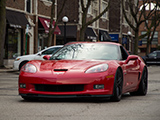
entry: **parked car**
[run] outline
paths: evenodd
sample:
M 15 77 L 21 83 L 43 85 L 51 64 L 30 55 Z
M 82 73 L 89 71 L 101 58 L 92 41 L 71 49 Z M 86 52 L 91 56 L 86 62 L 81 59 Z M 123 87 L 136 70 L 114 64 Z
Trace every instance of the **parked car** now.
M 36 99 L 41 98 L 84 98 L 88 97 L 99 98 L 105 98 L 109 97 L 114 101 L 120 101 L 123 93 L 130 92 L 131 95 L 146 95 L 147 91 L 148 81 L 148 71 L 146 66 L 141 57 L 134 55 L 129 55 L 123 46 L 117 43 L 107 42 L 75 42 L 67 44 L 61 49 L 50 57 L 49 55 L 44 56 L 45 60 L 38 60 L 30 61 L 22 67 L 19 77 L 19 94 L 23 99 L 28 100 Z
M 144 56 L 142 57 L 146 64 L 149 65 L 160 65 L 160 50 L 158 51 L 159 50 L 155 51 L 154 51 L 146 56 Z
M 13 65 L 13 69 L 16 70 L 20 70 L 22 66 L 31 60 L 44 60 L 43 57 L 45 55 L 50 55 L 50 56 L 64 46 L 60 45 L 56 45 L 58 46 L 52 46 L 45 49 L 35 54 L 29 55 L 20 56 L 16 58 Z

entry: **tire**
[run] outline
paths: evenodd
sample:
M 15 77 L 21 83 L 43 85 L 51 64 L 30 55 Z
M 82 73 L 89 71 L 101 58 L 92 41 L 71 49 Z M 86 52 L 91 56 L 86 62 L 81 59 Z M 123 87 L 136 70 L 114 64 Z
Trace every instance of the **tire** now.
M 138 95 L 145 96 L 147 94 L 148 84 L 148 72 L 147 67 L 144 67 L 142 74 L 141 80 L 139 86 L 138 90 L 135 92 L 130 92 L 130 95 Z
M 118 68 L 116 72 L 114 83 L 114 90 L 113 88 L 114 92 L 113 90 L 113 96 L 111 97 L 111 101 L 118 102 L 121 100 L 122 95 L 123 81 L 123 75 L 122 71 Z
M 19 68 L 19 72 L 23 66 L 24 65 L 29 61 L 24 61 L 20 63 Z

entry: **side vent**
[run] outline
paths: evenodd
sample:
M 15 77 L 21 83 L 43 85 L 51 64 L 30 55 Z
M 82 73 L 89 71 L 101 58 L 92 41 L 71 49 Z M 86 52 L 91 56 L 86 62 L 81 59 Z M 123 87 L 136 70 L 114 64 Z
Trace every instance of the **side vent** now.
M 68 69 L 54 69 L 54 71 L 68 71 Z
M 141 76 L 140 71 L 138 75 L 138 80 L 140 80 L 140 74 Z

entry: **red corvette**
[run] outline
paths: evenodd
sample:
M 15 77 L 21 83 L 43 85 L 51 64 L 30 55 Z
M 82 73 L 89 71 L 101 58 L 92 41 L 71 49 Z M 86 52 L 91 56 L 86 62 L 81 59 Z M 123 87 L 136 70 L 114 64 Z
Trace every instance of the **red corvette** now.
M 135 55 L 131 55 L 127 52 L 123 46 L 117 43 L 105 42 L 74 42 L 67 44 L 61 49 L 50 57 L 48 56 L 44 56 L 45 60 L 36 60 L 30 61 L 22 67 L 19 77 L 19 95 L 24 99 L 28 100 L 32 99 L 45 98 L 63 98 L 86 97 L 96 97 L 100 98 L 110 97 L 114 101 L 120 101 L 123 93 L 130 92 L 131 95 L 146 95 L 147 91 L 148 81 L 148 71 L 146 66 L 140 56 Z

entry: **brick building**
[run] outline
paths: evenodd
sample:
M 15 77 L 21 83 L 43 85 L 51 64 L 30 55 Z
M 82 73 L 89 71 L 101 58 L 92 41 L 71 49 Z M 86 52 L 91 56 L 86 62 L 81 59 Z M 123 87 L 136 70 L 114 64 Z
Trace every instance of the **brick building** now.
M 80 0 L 71 0 L 67 1 L 63 11 L 60 17 L 61 19 L 64 16 L 67 16 L 69 20 L 67 23 L 66 32 L 67 30 L 66 34 L 67 42 L 76 41 L 79 39 L 81 23 L 82 23 L 82 13 Z M 102 17 L 91 25 L 89 25 L 85 33 L 85 40 L 90 41 L 106 41 L 110 40 L 110 37 L 108 33 L 109 29 L 109 21 L 108 12 L 106 12 Z M 103 11 L 108 4 L 108 0 L 97 0 L 93 2 L 92 3 L 88 11 L 87 17 L 87 21 L 92 19 L 98 15 Z M 57 44 L 62 43 L 63 43 L 64 29 L 64 25 L 62 21 L 60 18 L 59 25 L 59 29 L 60 27 L 62 35 L 57 35 Z M 59 0 L 58 3 L 58 10 L 59 10 L 63 1 Z M 84 4 L 86 4 L 86 1 L 84 1 Z
M 121 1 L 114 0 L 110 0 L 111 4 L 109 11 L 109 33 L 113 41 L 119 42 L 120 43 L 124 45 L 122 46 L 125 46 L 128 51 L 132 52 L 134 48 L 133 49 L 134 43 L 134 32 L 130 27 L 126 21 L 122 12 L 122 8 Z M 133 19 L 130 14 L 129 4 L 129 0 L 124 0 L 125 11 L 127 16 L 132 23 L 133 24 L 135 24 Z M 132 3 L 136 4 L 135 1 Z M 129 33 L 131 34 L 128 34 Z
M 6 33 L 5 46 L 4 48 L 5 50 L 4 65 L 9 65 L 9 67 L 13 65 L 12 64 L 16 56 L 27 54 L 31 54 L 35 53 L 39 50 L 44 49 L 47 45 L 47 35 L 50 16 L 51 7 L 52 3 L 51 0 L 6 0 Z M 55 33 L 56 34 L 60 34 L 61 31 L 60 31 L 58 27 L 57 26 Z M 57 4 L 55 4 L 55 8 L 57 11 Z M 56 19 L 56 14 L 55 12 L 55 18 L 53 19 Z
M 48 35 L 47 35 L 50 18 L 50 12 L 52 3 L 51 0 L 6 0 L 6 7 L 7 13 L 6 17 L 7 23 L 5 46 L 5 65 L 13 65 L 13 62 L 16 56 L 21 55 L 28 54 L 32 54 L 37 52 L 42 49 L 44 49 L 47 45 L 47 39 Z M 122 7 L 119 1 L 115 0 L 110 0 L 111 4 L 111 7 L 109 11 L 105 13 L 102 17 L 91 25 L 89 25 L 85 33 L 85 40 L 92 41 L 109 41 L 112 37 L 112 41 L 122 43 L 127 49 L 131 48 L 129 44 L 128 34 L 127 34 L 130 30 L 134 38 L 134 34 L 124 19 L 122 12 Z M 66 37 L 67 42 L 76 41 L 79 39 L 81 23 L 82 19 L 82 12 L 81 7 L 80 0 L 67 0 L 66 4 L 58 22 L 58 26 L 54 34 L 56 35 L 56 45 L 64 44 L 64 24 L 62 21 L 63 16 L 68 16 L 69 20 L 66 25 Z M 91 20 L 96 16 L 103 11 L 108 4 L 108 0 L 95 0 L 91 5 L 88 11 L 87 20 Z M 57 12 L 61 7 L 63 0 L 56 0 L 55 7 L 55 15 L 54 19 L 56 20 Z M 126 7 L 126 13 L 130 10 Z M 85 4 L 87 0 L 84 0 Z M 128 0 L 124 1 L 127 3 Z M 55 41 L 55 36 L 54 39 Z

